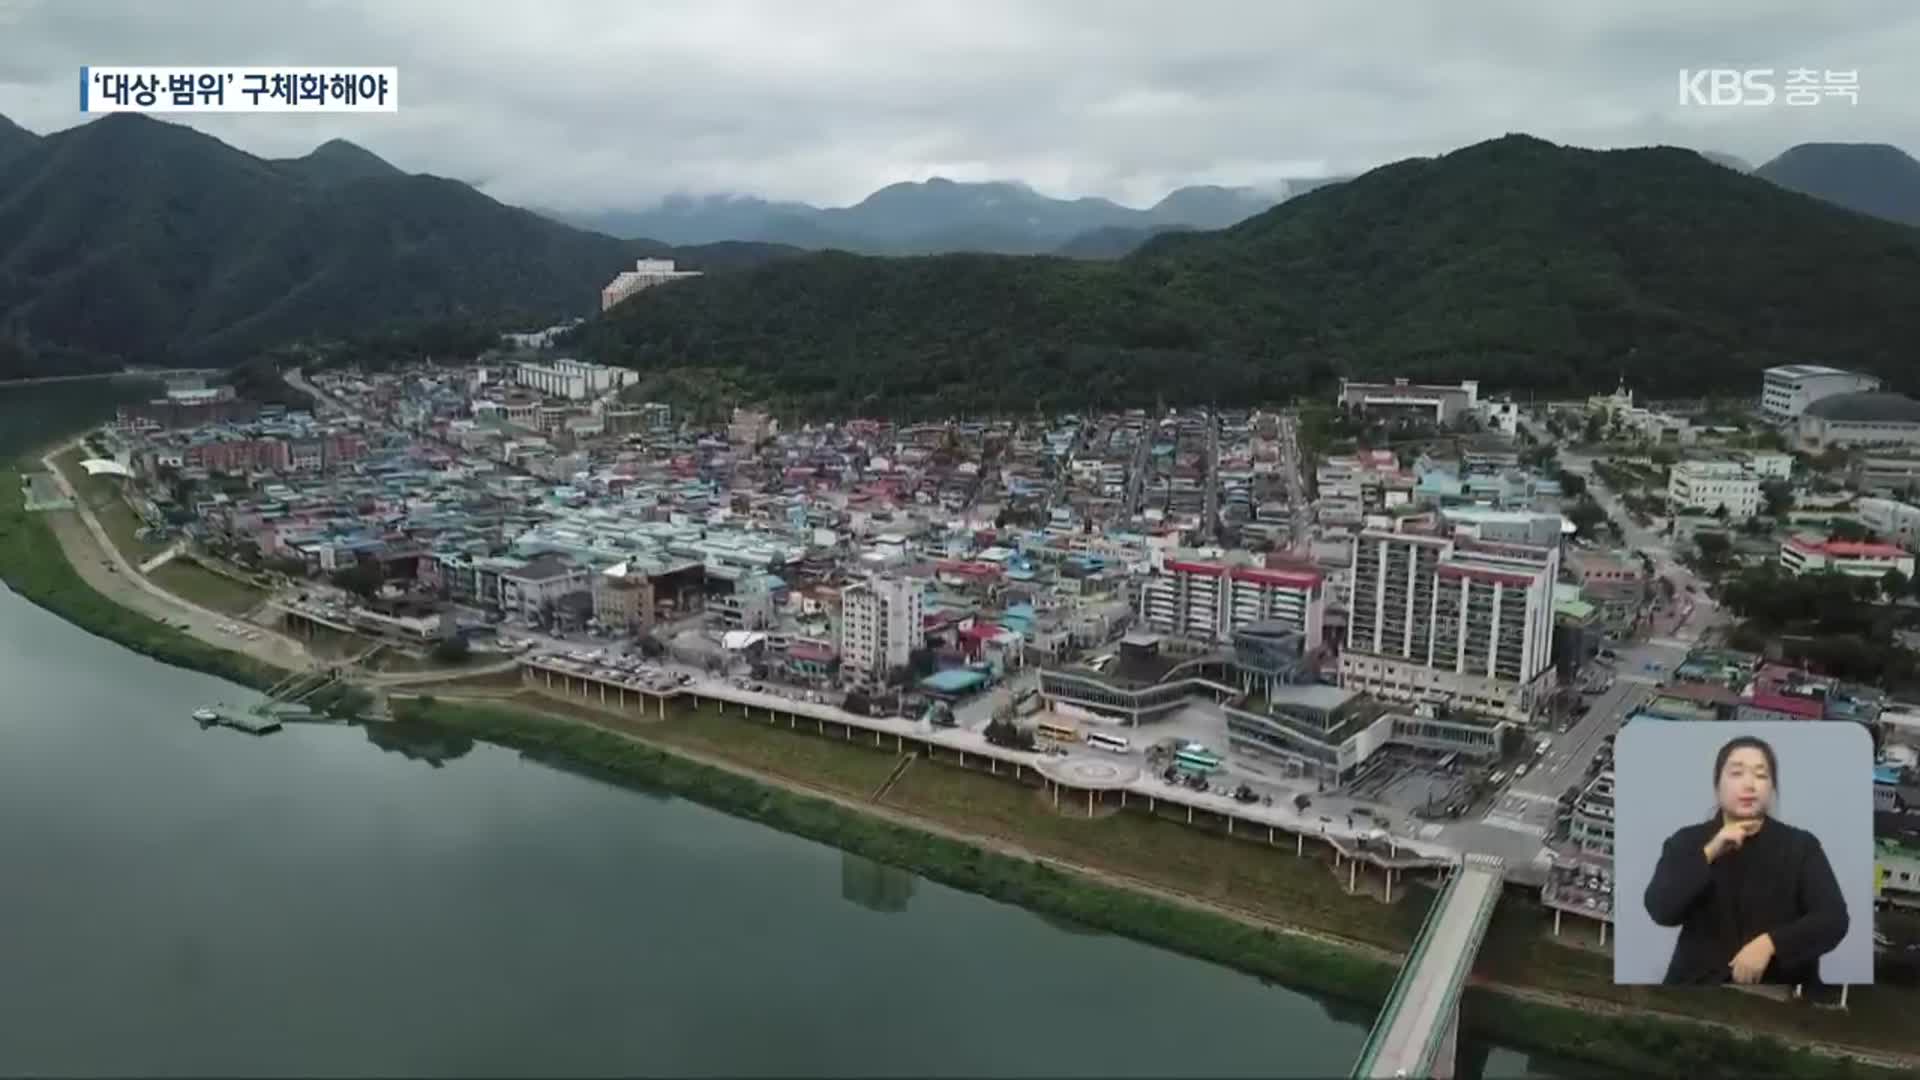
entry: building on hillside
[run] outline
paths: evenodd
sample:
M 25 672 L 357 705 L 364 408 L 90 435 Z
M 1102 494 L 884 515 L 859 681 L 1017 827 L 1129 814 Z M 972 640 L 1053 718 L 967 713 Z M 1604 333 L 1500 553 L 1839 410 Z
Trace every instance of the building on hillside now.
M 1728 517 L 1743 520 L 1756 514 L 1761 506 L 1760 480 L 1742 464 L 1723 461 L 1687 461 L 1674 465 L 1670 470 L 1667 494 L 1670 507 L 1676 512 L 1714 513 L 1724 508 Z
M 599 396 L 629 384 L 637 379 L 637 373 L 630 369 L 561 358 L 542 362 L 522 361 L 512 366 L 515 384 L 549 396 L 579 401 Z M 564 411 L 558 414 L 564 420 Z
M 736 407 L 732 412 L 728 430 L 729 440 L 734 446 L 754 447 L 777 434 L 778 422 L 766 413 L 758 410 Z
M 1785 365 L 1767 369 L 1763 374 L 1761 410 L 1766 417 L 1778 423 L 1794 422 L 1815 402 L 1835 395 L 1874 391 L 1880 388 L 1880 380 L 1873 376 L 1817 365 Z
M 843 671 L 879 683 L 894 669 L 908 667 L 913 653 L 925 643 L 923 585 L 917 578 L 874 576 L 842 587 L 839 633 L 839 649 Z
M 1406 378 L 1396 378 L 1390 383 L 1369 383 L 1343 379 L 1337 401 L 1342 408 L 1371 415 L 1416 416 L 1443 425 L 1452 424 L 1461 417 L 1474 412 L 1478 403 L 1478 385 L 1476 381 L 1464 381 L 1456 386 L 1412 384 Z
M 1913 551 L 1920 540 L 1920 506 L 1892 499 L 1867 497 L 1856 500 L 1855 509 L 1861 522 L 1877 534 Z
M 1326 602 L 1324 576 L 1313 569 L 1287 570 L 1206 562 L 1168 561 L 1142 586 L 1138 610 L 1142 622 L 1152 630 L 1185 639 L 1209 643 L 1226 643 L 1238 629 L 1257 623 L 1280 622 L 1303 634 L 1311 649 L 1320 642 Z
M 1553 688 L 1552 641 L 1555 584 L 1560 566 L 1560 548 L 1369 530 L 1355 542 L 1346 652 L 1340 657 L 1340 685 L 1395 699 L 1453 706 L 1528 723 L 1546 704 Z
M 1911 553 L 1895 544 L 1831 540 L 1796 536 L 1782 541 L 1779 554 L 1779 564 L 1793 574 L 1836 572 L 1855 577 L 1878 579 L 1889 571 L 1896 571 L 1909 578 L 1913 577 L 1915 560 Z
M 1920 455 L 1878 454 L 1864 454 L 1854 460 L 1849 480 L 1856 489 L 1876 495 L 1920 499 Z
M 670 259 L 638 259 L 634 270 L 622 271 L 601 291 L 601 303 L 603 312 L 642 290 L 664 284 L 700 276 L 700 271 L 677 270 L 675 261 Z
M 1801 449 L 1813 453 L 1839 448 L 1910 447 L 1920 444 L 1920 402 L 1901 394 L 1874 392 L 1838 394 L 1822 398 L 1809 405 L 1799 417 L 1797 442 Z

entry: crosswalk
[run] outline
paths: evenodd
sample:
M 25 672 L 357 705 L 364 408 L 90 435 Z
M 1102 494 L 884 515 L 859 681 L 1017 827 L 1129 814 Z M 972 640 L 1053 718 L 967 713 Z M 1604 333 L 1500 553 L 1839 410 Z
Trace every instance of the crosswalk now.
M 1482 821 L 1488 825 L 1545 839 L 1546 831 L 1544 826 L 1495 812 L 1489 812 Z

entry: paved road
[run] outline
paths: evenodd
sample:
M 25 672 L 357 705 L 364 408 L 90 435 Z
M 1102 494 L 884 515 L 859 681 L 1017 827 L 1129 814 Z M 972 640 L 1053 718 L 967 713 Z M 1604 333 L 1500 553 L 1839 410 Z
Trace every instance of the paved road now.
M 288 670 L 308 670 L 314 663 L 301 643 L 272 631 L 256 627 L 260 636 L 250 641 L 218 628 L 243 623 L 234 617 L 190 603 L 152 583 L 118 551 L 91 510 L 54 463 L 54 458 L 79 442 L 75 439 L 47 453 L 41 461 L 65 495 L 75 503 L 76 512 L 54 511 L 47 518 L 71 565 L 90 586 L 118 604 L 179 628 L 205 643 L 252 656 Z
M 1213 409 L 1209 408 L 1204 412 L 1206 423 L 1205 493 L 1203 503 L 1202 534 L 1208 543 L 1212 543 L 1218 538 L 1219 516 L 1219 500 L 1221 483 L 1219 473 L 1219 417 Z
M 1291 517 L 1290 549 L 1298 554 L 1311 549 L 1312 509 L 1307 497 L 1297 436 L 1297 415 L 1291 411 L 1280 414 L 1280 440 L 1283 474 L 1287 486 Z

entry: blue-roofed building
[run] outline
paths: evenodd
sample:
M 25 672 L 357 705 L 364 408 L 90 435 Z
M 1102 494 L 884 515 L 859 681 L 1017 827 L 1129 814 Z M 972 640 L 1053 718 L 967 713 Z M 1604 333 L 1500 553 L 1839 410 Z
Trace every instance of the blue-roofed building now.
M 991 674 L 984 670 L 968 668 L 953 668 L 937 672 L 919 682 L 920 688 L 931 695 L 949 699 L 956 699 L 976 693 L 987 686 Z

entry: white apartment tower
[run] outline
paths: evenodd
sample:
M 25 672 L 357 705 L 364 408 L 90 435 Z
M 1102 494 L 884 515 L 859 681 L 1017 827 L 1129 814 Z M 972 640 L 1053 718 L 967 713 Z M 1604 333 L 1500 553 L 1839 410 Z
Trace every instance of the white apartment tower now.
M 1142 588 L 1139 611 L 1142 621 L 1155 631 L 1190 640 L 1212 643 L 1230 642 L 1235 631 L 1253 623 L 1279 621 L 1301 632 L 1311 647 L 1320 643 L 1325 609 L 1324 578 L 1317 571 L 1273 569 L 1199 562 L 1169 561 Z
M 675 261 L 670 259 L 638 259 L 634 270 L 622 271 L 602 290 L 601 300 L 603 313 L 634 294 L 647 288 L 700 275 L 700 271 L 677 270 Z
M 842 668 L 882 681 L 892 668 L 908 666 L 912 653 L 924 645 L 924 596 L 920 580 L 909 578 L 875 576 L 846 586 L 841 590 L 840 649 Z
M 1347 649 L 1340 662 L 1341 685 L 1391 699 L 1445 703 L 1505 719 L 1526 723 L 1544 706 L 1552 688 L 1551 650 L 1553 588 L 1561 561 L 1559 548 L 1369 530 L 1359 535 L 1354 549 Z

